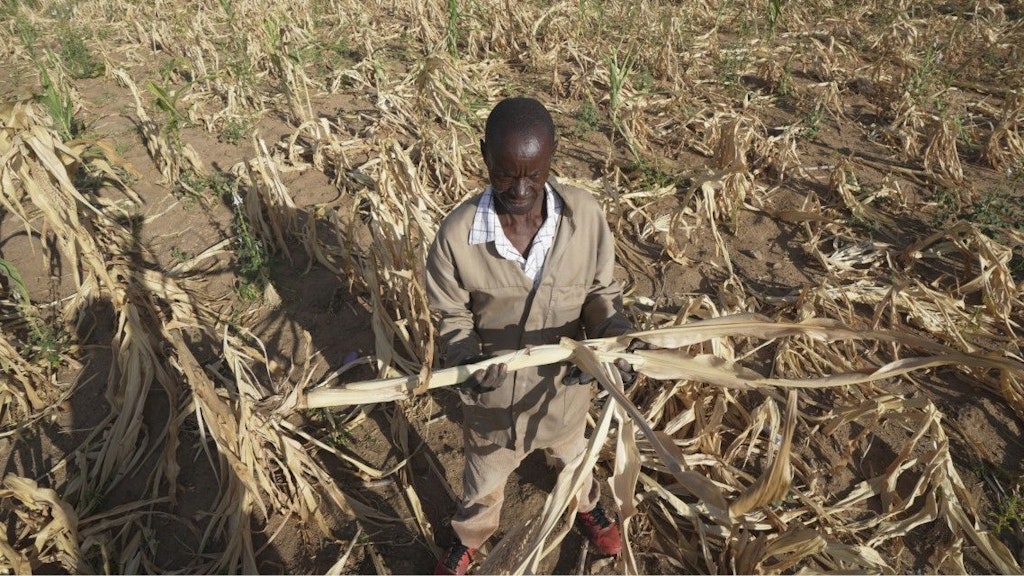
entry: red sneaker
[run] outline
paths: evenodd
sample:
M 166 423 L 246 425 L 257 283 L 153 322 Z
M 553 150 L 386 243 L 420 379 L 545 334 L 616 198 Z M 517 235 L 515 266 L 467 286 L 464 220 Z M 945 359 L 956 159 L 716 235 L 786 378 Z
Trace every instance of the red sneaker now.
M 600 502 L 592 511 L 585 513 L 577 513 L 576 524 L 584 533 L 599 554 L 607 556 L 618 556 L 621 551 L 621 542 L 619 530 L 616 524 L 607 517 Z
M 457 537 L 454 543 L 444 556 L 439 559 L 434 572 L 435 575 L 462 575 L 466 574 L 476 550 L 477 549 L 464 546 Z

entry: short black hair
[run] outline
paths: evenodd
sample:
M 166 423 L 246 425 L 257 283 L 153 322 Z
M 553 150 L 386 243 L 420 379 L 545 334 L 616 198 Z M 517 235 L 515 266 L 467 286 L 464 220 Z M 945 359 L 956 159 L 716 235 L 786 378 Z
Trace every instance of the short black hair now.
M 486 142 L 498 142 L 513 131 L 522 131 L 537 130 L 549 137 L 550 142 L 554 143 L 555 137 L 555 129 L 553 120 L 549 112 L 542 103 L 535 99 L 524 97 L 514 97 L 502 100 L 492 110 L 487 119 L 484 138 Z

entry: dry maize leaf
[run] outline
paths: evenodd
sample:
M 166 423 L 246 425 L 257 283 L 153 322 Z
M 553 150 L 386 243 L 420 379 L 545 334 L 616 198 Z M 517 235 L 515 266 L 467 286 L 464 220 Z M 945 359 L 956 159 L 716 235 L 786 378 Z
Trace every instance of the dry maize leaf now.
M 3 479 L 3 487 L 0 491 L 0 500 L 15 499 L 14 509 L 27 511 L 31 520 L 31 525 L 26 526 L 25 536 L 32 535 L 32 549 L 37 556 L 27 561 L 39 560 L 39 556 L 52 554 L 67 571 L 74 572 L 83 572 L 89 570 L 82 560 L 79 533 L 79 520 L 74 508 L 62 499 L 55 490 L 48 488 L 41 488 L 34 480 L 10 474 Z M 15 555 L 10 561 L 16 562 L 20 555 Z
M 793 475 L 790 457 L 793 435 L 795 431 L 797 414 L 797 394 L 796 390 L 790 390 L 788 395 L 782 439 L 775 457 L 768 470 L 738 496 L 729 506 L 729 514 L 735 518 L 741 516 L 754 509 L 781 499 L 787 494 Z
M 641 465 L 635 437 L 635 425 L 622 407 L 617 405 L 615 416 L 618 423 L 613 473 L 609 481 L 620 522 L 620 535 L 623 542 L 623 558 L 625 562 L 624 573 L 631 574 L 638 573 L 636 560 L 629 534 L 629 529 L 632 518 L 638 513 L 635 505 L 636 495 L 636 487 L 641 469 Z
M 518 554 L 519 558 L 509 558 L 509 552 L 519 547 L 521 543 L 514 540 L 511 534 L 498 543 L 480 568 L 481 573 L 508 573 L 515 574 L 536 573 L 537 567 L 543 556 L 545 541 L 582 486 L 584 475 L 594 467 L 600 450 L 608 434 L 615 405 L 607 404 L 587 445 L 587 449 L 560 471 L 554 488 L 546 499 L 544 509 L 532 532 L 525 551 Z M 607 374 L 601 377 L 607 379 Z M 515 567 L 507 569 L 510 565 Z
M 617 403 L 624 408 L 657 452 L 663 463 L 682 486 L 708 506 L 714 515 L 726 510 L 725 500 L 717 486 L 701 474 L 682 469 L 685 463 L 674 457 L 673 452 L 664 445 L 636 407 L 618 388 L 603 381 L 598 374 L 594 374 L 602 386 Z M 574 349 L 573 359 L 580 364 L 584 372 L 601 369 L 594 352 L 582 344 L 569 340 L 563 340 L 563 344 Z

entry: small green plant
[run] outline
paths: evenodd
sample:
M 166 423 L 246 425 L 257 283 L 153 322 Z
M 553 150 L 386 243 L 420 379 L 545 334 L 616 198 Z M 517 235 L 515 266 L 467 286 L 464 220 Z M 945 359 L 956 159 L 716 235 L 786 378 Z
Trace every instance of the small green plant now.
M 1002 190 L 996 191 L 987 191 L 972 205 L 966 211 L 965 218 L 975 224 L 987 235 L 997 240 L 1001 240 L 1005 236 L 1006 231 L 1010 230 L 1019 232 L 1024 231 L 1024 197 L 1021 197 L 1016 188 L 1011 191 Z M 1024 253 L 1019 247 L 1015 247 L 1008 266 L 1014 279 L 1019 280 L 1024 277 Z
M 189 206 L 189 201 L 194 201 L 205 202 L 205 195 L 206 187 L 202 177 L 192 170 L 182 170 L 178 179 L 174 184 L 171 190 L 173 195 L 185 201 L 185 206 Z
M 781 15 L 782 7 L 782 0 L 767 0 L 766 17 L 768 25 L 768 33 L 769 37 L 773 37 L 778 20 Z
M 191 252 L 183 250 L 179 247 L 176 246 L 171 248 L 171 256 L 173 260 L 180 263 L 190 261 L 195 255 Z
M 630 54 L 626 54 L 620 58 L 620 54 L 616 53 L 608 62 L 609 70 L 609 103 L 613 124 L 617 124 L 618 113 L 622 105 L 622 91 L 632 71 L 635 60 Z
M 251 120 L 244 117 L 231 117 L 223 125 L 218 139 L 222 142 L 234 145 L 238 145 L 247 134 L 251 127 Z
M 66 330 L 43 323 L 38 325 L 30 334 L 29 341 L 30 358 L 36 362 L 40 362 L 52 371 L 60 367 L 64 353 L 68 345 L 69 335 Z
M 235 244 L 236 268 L 239 279 L 237 287 L 237 291 L 242 301 L 251 302 L 260 300 L 269 278 L 269 263 L 267 251 L 263 242 L 253 234 L 248 220 L 237 211 L 232 225 L 236 235 Z
M 36 51 L 36 46 L 38 37 L 36 29 L 29 20 L 21 14 L 15 21 L 15 31 L 22 43 L 29 52 L 32 59 L 36 60 L 37 56 Z
M 341 448 L 355 443 L 355 438 L 344 427 L 344 418 L 333 410 L 329 409 L 314 409 L 310 411 L 311 420 L 326 427 L 326 432 L 322 440 L 324 443 L 337 448 Z
M 82 126 L 75 118 L 75 105 L 70 93 L 52 79 L 46 69 L 40 67 L 40 73 L 43 84 L 43 94 L 37 98 L 54 122 L 54 128 L 63 141 L 71 140 L 80 133 Z
M 827 119 L 821 107 L 816 107 L 806 115 L 803 121 L 805 128 L 802 133 L 809 141 L 816 141 L 823 125 L 827 124 Z
M 159 129 L 160 134 L 164 137 L 169 145 L 176 153 L 180 154 L 183 147 L 180 134 L 182 128 L 187 127 L 190 123 L 187 116 L 179 110 L 178 104 L 185 87 L 171 92 L 151 81 L 146 84 L 147 90 L 155 97 L 154 102 L 156 106 L 167 114 L 167 120 Z
M 635 89 L 639 93 L 650 93 L 655 89 L 656 83 L 653 75 L 646 67 L 641 67 L 634 73 L 632 83 Z
M 949 223 L 950 220 L 958 215 L 959 211 L 960 200 L 955 192 L 947 188 L 937 190 L 933 198 L 935 206 L 935 212 L 932 219 L 933 226 L 943 226 Z
M 943 55 L 937 44 L 932 44 L 927 48 L 920 65 L 908 77 L 905 84 L 906 90 L 917 103 L 925 104 L 936 93 L 938 88 L 949 85 L 950 81 L 948 74 L 943 71 L 942 65 Z
M 716 67 L 721 85 L 725 87 L 730 95 L 736 98 L 741 98 L 745 95 L 745 90 L 741 80 L 748 63 L 744 52 L 737 47 L 729 47 L 718 52 Z
M 458 0 L 447 0 L 447 17 L 446 40 L 446 46 L 449 53 L 454 59 L 458 57 L 459 28 L 461 15 L 459 11 Z
M 186 201 L 193 200 L 205 205 L 214 198 L 228 198 L 232 191 L 232 183 L 223 172 L 215 172 L 205 175 L 199 174 L 192 170 L 183 170 L 177 181 L 172 189 L 172 193 Z
M 870 238 L 873 239 L 878 235 L 881 230 L 881 224 L 876 220 L 864 217 L 864 216 L 853 214 L 848 218 L 847 222 L 850 227 L 861 231 Z
M 997 534 L 1001 534 L 1005 532 L 1018 533 L 1024 525 L 1024 499 L 1019 492 L 1015 491 L 1014 493 L 1009 494 L 996 504 L 997 510 L 991 514 L 994 521 L 993 531 Z
M 686 188 L 689 184 L 689 179 L 685 177 L 671 174 L 667 171 L 657 162 L 652 162 L 643 158 L 636 158 L 630 165 L 630 171 L 634 174 L 638 175 L 640 187 L 655 187 L 660 188 L 671 185 L 680 188 Z
M 181 128 L 188 126 L 189 122 L 187 116 L 178 109 L 178 103 L 185 88 L 174 91 L 169 91 L 151 81 L 146 84 L 147 90 L 155 97 L 154 101 L 157 107 L 164 111 L 168 116 L 168 120 L 163 129 L 168 133 L 176 140 Z
M 796 95 L 796 90 L 792 74 L 787 66 L 783 68 L 783 69 L 775 85 L 774 92 L 778 97 L 784 100 L 788 100 Z
M 228 19 L 228 22 L 231 28 L 236 28 L 236 16 L 233 7 L 233 3 L 229 0 L 217 0 Z
M 622 92 L 626 82 L 634 70 L 636 59 L 628 52 L 620 58 L 620 54 L 618 51 L 609 61 L 609 97 L 610 115 L 613 128 L 621 134 L 635 160 L 640 157 L 638 150 L 625 129 L 623 129 L 619 121 L 619 112 L 623 104 Z
M 76 79 L 93 78 L 100 76 L 105 72 L 105 64 L 101 61 L 97 60 L 86 44 L 80 31 L 70 25 L 60 26 L 59 33 L 61 37 L 61 43 L 59 53 L 60 59 L 71 77 Z
M 254 302 L 259 301 L 269 280 L 269 252 L 264 242 L 255 234 L 245 213 L 242 198 L 239 194 L 237 181 L 228 180 L 226 176 L 220 175 L 208 181 L 213 190 L 221 194 L 224 199 L 229 202 L 233 212 L 232 229 L 235 235 L 233 246 L 235 254 L 234 263 L 237 278 L 236 291 L 243 302 Z
M 1007 174 L 1013 186 L 1015 192 L 1024 187 L 1024 156 L 1016 160 L 1014 164 L 1007 169 Z
M 69 336 L 67 332 L 63 327 L 59 327 L 55 317 L 51 323 L 45 322 L 37 313 L 32 303 L 27 289 L 16 267 L 5 259 L 0 259 L 0 275 L 6 276 L 10 285 L 11 292 L 16 295 L 16 302 L 21 315 L 28 327 L 27 346 L 21 353 L 26 359 L 41 363 L 52 370 L 58 368 L 62 361 L 64 351 L 67 347 Z
M 583 134 L 597 129 L 599 123 L 598 110 L 592 101 L 588 100 L 583 102 L 577 110 L 575 116 L 575 120 L 574 131 Z
M 996 234 L 1003 230 L 1024 230 L 1024 199 L 1017 195 L 1004 191 L 988 191 L 982 195 L 976 203 L 972 206 L 967 218 L 978 225 L 989 234 Z
M 167 83 L 183 81 L 190 82 L 194 80 L 194 74 L 189 61 L 182 57 L 176 56 L 163 62 L 159 71 L 160 78 Z

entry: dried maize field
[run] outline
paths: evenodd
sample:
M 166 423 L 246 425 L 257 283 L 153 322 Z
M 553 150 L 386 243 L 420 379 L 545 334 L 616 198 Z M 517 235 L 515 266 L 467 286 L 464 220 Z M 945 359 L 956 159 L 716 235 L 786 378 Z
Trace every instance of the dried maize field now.
M 566 342 L 509 356 L 512 366 L 571 361 L 598 376 L 588 452 L 560 475 L 532 455 L 510 481 L 501 527 L 475 569 L 482 573 L 1021 573 L 1024 560 L 1024 361 L 1021 350 L 1024 277 L 1024 1 L 807 0 L 471 1 L 301 0 L 168 2 L 3 0 L 0 11 L 0 572 L 414 573 L 432 570 L 461 490 L 461 412 L 450 388 L 467 370 L 435 370 L 434 335 L 421 279 L 425 253 L 444 214 L 486 184 L 478 143 L 489 108 L 506 95 L 536 96 L 552 110 L 560 134 L 556 176 L 594 192 L 615 232 L 627 313 L 652 350 L 627 351 L 621 340 Z M 566 520 L 579 470 L 594 464 L 626 535 L 621 559 L 596 558 Z M 644 376 L 624 391 L 607 362 L 624 356 Z

